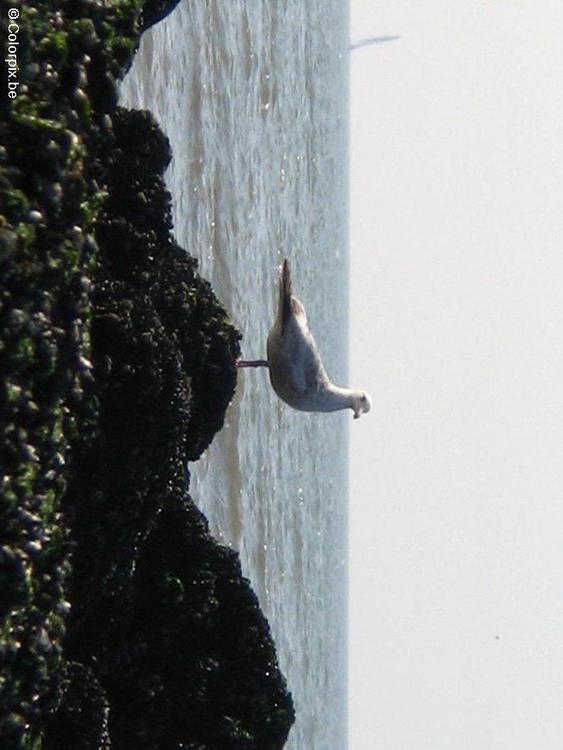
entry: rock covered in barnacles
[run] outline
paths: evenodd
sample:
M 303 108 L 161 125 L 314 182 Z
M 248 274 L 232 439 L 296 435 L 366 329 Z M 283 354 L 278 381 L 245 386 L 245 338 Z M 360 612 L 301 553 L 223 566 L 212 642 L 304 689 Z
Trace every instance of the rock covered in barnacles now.
M 161 739 L 164 747 L 215 747 L 217 740 L 253 748 L 278 747 L 292 722 L 292 705 L 277 667 L 269 630 L 234 554 L 215 544 L 185 491 L 185 460 L 198 458 L 221 426 L 234 389 L 239 336 L 207 283 L 197 275 L 195 260 L 177 246 L 171 234 L 170 200 L 161 174 L 171 158 L 169 144 L 149 115 L 115 110 L 117 82 L 128 66 L 139 40 L 141 0 L 55 0 L 48 4 L 20 4 L 20 95 L 0 124 L 0 352 L 0 399 L 4 478 L 0 493 L 0 747 L 10 750 L 42 746 L 43 750 L 125 748 L 133 731 L 139 748 Z M 190 676 L 176 683 L 172 655 L 193 627 L 198 634 L 197 652 L 180 654 Z M 181 703 L 196 717 L 204 707 L 196 734 L 183 722 L 170 722 L 169 707 Z M 149 590 L 155 614 L 142 623 L 139 597 Z M 265 666 L 275 677 L 256 694 L 254 671 Z M 148 3 L 144 25 L 176 4 Z M 164 533 L 176 540 L 168 555 L 157 559 Z M 129 693 L 116 688 L 121 670 L 130 675 Z M 215 655 L 219 631 L 233 635 Z

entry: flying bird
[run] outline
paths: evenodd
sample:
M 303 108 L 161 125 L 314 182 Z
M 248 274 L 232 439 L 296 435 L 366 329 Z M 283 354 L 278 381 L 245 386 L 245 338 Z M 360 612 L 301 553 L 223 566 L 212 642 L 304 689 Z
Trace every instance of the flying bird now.
M 288 260 L 284 259 L 279 285 L 279 298 L 277 316 L 267 338 L 267 360 L 239 360 L 236 367 L 268 367 L 273 389 L 282 400 L 297 410 L 313 412 L 330 412 L 349 408 L 353 410 L 355 419 L 359 418 L 361 414 L 369 411 L 371 407 L 371 397 L 364 391 L 338 387 L 330 381 L 323 366 L 316 344 L 308 326 L 305 309 L 302 303 L 292 292 L 292 282 Z
M 365 38 L 350 43 L 350 50 L 357 49 L 364 46 L 392 41 L 400 39 L 401 37 L 397 35 L 388 35 L 384 36 Z

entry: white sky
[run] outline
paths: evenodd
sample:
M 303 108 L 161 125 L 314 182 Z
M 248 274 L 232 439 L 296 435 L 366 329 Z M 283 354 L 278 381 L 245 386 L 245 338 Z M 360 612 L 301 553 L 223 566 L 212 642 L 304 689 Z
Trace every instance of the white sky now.
M 563 745 L 563 3 L 559 0 L 352 0 L 351 39 L 397 33 L 402 39 L 352 52 L 351 195 L 351 381 L 374 396 L 373 412 L 351 425 L 351 513 L 350 750 L 560 750 Z

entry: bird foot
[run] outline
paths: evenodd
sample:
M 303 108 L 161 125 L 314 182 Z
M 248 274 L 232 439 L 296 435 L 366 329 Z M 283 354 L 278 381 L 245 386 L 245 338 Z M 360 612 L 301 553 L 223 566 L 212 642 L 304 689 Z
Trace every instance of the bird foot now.
M 237 360 L 235 364 L 236 368 L 253 367 L 269 367 L 269 364 L 267 360 Z

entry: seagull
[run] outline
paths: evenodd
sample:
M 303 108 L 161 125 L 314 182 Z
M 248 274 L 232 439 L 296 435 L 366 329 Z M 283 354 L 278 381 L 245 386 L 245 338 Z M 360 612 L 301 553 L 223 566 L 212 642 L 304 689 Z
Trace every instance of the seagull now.
M 371 407 L 371 397 L 364 391 L 338 387 L 330 381 L 321 361 L 316 344 L 308 326 L 305 309 L 302 303 L 292 292 L 292 283 L 288 259 L 284 259 L 279 285 L 279 301 L 276 319 L 269 333 L 267 341 L 267 360 L 237 360 L 237 367 L 268 367 L 273 389 L 281 399 L 295 409 L 310 412 L 331 412 L 349 408 L 353 410 L 355 419 L 359 418 L 361 414 L 369 411 Z

